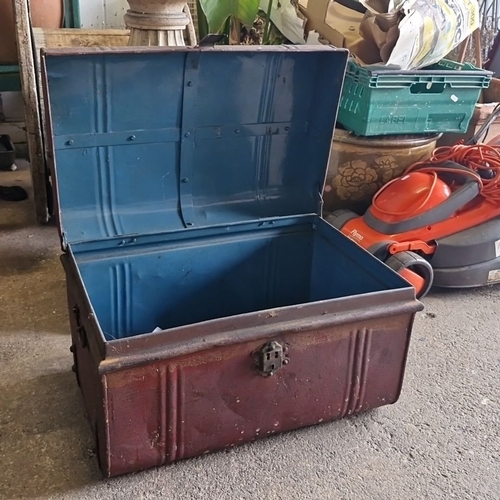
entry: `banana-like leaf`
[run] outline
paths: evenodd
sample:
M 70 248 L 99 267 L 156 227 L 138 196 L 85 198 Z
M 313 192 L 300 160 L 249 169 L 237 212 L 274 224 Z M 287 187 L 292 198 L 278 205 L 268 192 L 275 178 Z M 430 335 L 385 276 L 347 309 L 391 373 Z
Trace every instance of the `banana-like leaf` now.
M 229 17 L 237 19 L 244 25 L 251 26 L 256 18 L 259 8 L 260 0 L 199 0 L 208 22 L 210 32 L 217 33 L 223 28 L 224 24 Z

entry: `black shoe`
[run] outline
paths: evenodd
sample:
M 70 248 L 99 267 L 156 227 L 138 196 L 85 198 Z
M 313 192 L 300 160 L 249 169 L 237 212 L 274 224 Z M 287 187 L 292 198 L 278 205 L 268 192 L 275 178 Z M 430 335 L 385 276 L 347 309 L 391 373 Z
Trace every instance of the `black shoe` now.
M 28 198 L 27 192 L 22 188 L 18 186 L 14 186 L 10 187 L 0 186 L 0 200 L 16 202 L 14 201 L 22 201 Z

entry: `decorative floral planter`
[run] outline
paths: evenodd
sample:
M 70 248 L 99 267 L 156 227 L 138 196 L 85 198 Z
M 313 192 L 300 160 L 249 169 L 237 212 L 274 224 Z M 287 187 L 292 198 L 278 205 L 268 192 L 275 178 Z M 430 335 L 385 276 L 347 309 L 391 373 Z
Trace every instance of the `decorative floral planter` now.
M 367 209 L 373 196 L 380 187 L 401 174 L 407 167 L 416 162 L 429 158 L 436 146 L 436 142 L 440 135 L 418 136 L 357 137 L 341 129 L 336 129 L 333 142 L 324 192 L 324 211 L 329 212 L 344 208 L 362 213 Z
M 130 6 L 130 8 L 124 16 L 125 24 L 130 30 L 129 46 L 185 46 L 184 32 L 190 20 L 185 10 L 186 0 L 127 0 Z

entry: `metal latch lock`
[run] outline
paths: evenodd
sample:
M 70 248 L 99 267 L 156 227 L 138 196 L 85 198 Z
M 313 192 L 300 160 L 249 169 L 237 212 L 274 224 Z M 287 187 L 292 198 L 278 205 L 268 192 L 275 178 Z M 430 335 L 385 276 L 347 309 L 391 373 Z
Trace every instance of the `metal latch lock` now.
M 257 368 L 263 376 L 270 376 L 274 375 L 276 371 L 289 363 L 289 359 L 287 356 L 288 350 L 288 346 L 276 341 L 272 341 L 267 343 L 254 352 L 254 357 L 256 361 Z

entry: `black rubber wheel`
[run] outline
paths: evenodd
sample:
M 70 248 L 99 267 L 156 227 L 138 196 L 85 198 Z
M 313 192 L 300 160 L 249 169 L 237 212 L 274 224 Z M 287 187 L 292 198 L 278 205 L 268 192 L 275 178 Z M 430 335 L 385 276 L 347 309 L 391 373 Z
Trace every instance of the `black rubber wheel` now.
M 434 273 L 432 267 L 428 261 L 414 252 L 406 251 L 390 256 L 385 262 L 386 265 L 398 273 L 404 269 L 409 269 L 424 278 L 425 284 L 424 288 L 417 295 L 418 300 L 425 297 L 430 290 L 434 279 Z
M 333 212 L 324 219 L 338 230 L 341 230 L 349 221 L 354 219 L 359 218 L 359 215 L 352 211 L 344 209 L 340 209 Z

